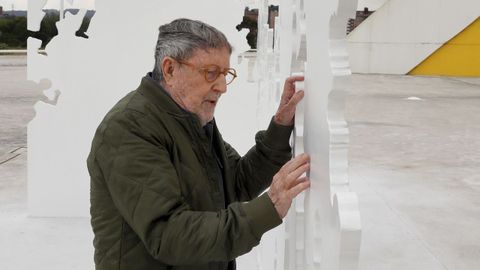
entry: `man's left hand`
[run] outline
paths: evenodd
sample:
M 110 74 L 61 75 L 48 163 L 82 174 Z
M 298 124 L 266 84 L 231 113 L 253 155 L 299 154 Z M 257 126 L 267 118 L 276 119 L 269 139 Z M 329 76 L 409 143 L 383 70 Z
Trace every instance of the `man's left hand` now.
M 304 90 L 298 91 L 295 90 L 295 81 L 304 81 L 304 76 L 291 76 L 285 80 L 284 88 L 281 99 L 279 107 L 274 117 L 275 123 L 286 126 L 290 126 L 293 125 L 294 121 L 295 112 L 297 104 L 301 101 L 304 96 Z

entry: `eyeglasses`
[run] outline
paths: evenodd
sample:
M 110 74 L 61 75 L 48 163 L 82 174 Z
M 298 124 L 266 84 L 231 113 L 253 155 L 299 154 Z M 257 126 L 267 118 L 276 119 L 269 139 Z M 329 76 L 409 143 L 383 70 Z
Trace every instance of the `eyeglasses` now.
M 226 84 L 227 85 L 228 85 L 233 82 L 233 80 L 237 77 L 236 70 L 232 68 L 222 69 L 222 68 L 218 66 L 213 64 L 211 65 L 207 65 L 203 67 L 198 67 L 191 63 L 182 61 L 176 60 L 178 63 L 191 67 L 200 71 L 203 72 L 205 80 L 210 83 L 213 82 L 222 74 L 225 76 Z

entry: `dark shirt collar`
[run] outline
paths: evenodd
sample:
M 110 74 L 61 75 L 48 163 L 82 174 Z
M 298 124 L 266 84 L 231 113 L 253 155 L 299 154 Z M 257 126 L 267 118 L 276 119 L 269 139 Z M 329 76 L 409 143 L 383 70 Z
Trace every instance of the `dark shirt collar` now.
M 209 122 L 203 127 L 203 128 L 207 137 L 208 138 L 211 145 L 213 144 L 214 125 L 214 120 L 213 120 Z

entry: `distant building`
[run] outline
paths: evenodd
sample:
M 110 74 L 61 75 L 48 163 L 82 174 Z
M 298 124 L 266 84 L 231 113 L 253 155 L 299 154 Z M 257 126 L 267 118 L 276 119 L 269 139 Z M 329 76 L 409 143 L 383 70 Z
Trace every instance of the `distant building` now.
M 0 6 L 0 16 L 3 16 L 3 8 L 4 7 Z

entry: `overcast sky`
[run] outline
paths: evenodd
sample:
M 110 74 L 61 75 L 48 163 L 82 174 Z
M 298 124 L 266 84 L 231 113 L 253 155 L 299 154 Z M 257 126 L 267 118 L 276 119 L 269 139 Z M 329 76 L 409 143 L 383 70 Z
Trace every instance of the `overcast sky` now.
M 387 0 L 358 0 L 358 10 L 362 10 L 365 8 L 363 7 L 367 7 L 371 10 L 375 10 L 382 6 Z
M 13 4 L 15 10 L 27 10 L 27 4 L 28 0 L 0 0 L 0 6 L 3 6 L 3 10 L 11 10 Z M 77 8 L 81 8 L 94 9 L 94 4 L 95 0 L 65 0 L 65 8 L 71 8 L 69 7 Z M 375 10 L 379 8 L 383 3 L 388 0 L 358 0 L 358 10 L 363 10 L 364 7 L 369 7 L 370 10 Z M 58 9 L 59 7 L 60 0 L 48 0 L 47 3 L 46 8 L 51 9 Z M 69 4 L 69 1 L 73 2 L 73 6 Z M 35 1 L 40 1 L 38 0 L 32 0 Z

